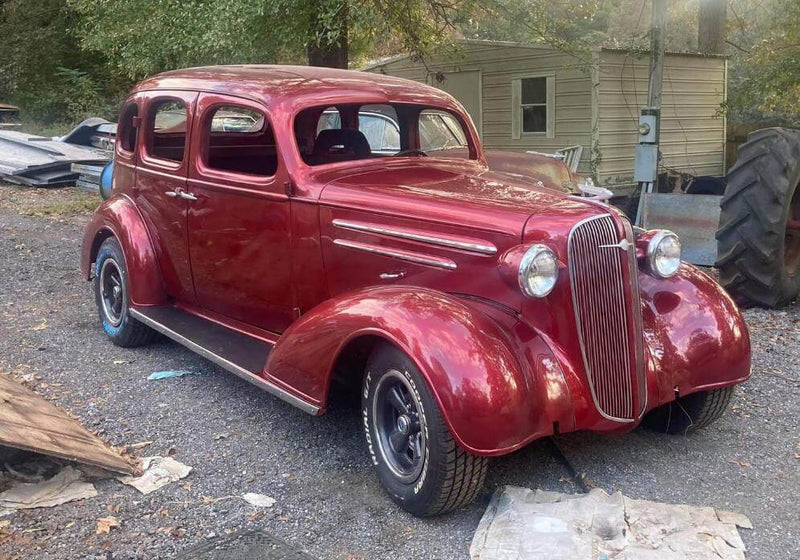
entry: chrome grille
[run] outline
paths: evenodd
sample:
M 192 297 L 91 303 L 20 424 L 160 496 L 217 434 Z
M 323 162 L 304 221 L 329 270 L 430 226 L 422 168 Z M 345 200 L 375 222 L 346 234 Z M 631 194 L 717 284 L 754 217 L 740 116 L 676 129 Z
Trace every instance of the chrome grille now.
M 613 219 L 608 215 L 601 215 L 580 222 L 571 231 L 568 244 L 570 279 L 578 333 L 584 364 L 595 405 L 600 413 L 609 418 L 620 421 L 631 421 L 635 418 L 634 403 L 634 385 L 637 373 L 639 357 L 635 341 L 631 341 L 632 313 L 640 313 L 629 301 L 625 287 L 625 268 L 635 264 L 635 259 L 629 260 L 630 251 L 634 251 L 632 244 L 625 251 L 623 247 L 632 240 L 627 237 L 621 242 Z M 641 392 L 644 383 L 637 383 Z M 631 278 L 635 279 L 636 273 L 632 270 Z

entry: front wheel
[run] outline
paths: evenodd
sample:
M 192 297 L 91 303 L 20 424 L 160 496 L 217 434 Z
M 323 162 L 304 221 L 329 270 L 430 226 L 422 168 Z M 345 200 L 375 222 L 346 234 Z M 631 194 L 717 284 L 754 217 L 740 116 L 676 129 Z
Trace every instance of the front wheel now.
M 733 387 L 698 392 L 680 397 L 675 401 L 661 406 L 653 410 L 646 415 L 642 422 L 644 426 L 659 432 L 671 434 L 681 434 L 703 428 L 718 420 L 728 408 L 734 391 Z
M 461 507 L 471 502 L 483 486 L 487 470 L 488 459 L 469 454 L 459 446 L 448 429 L 427 385 L 412 361 L 401 350 L 384 343 L 374 350 L 368 361 L 362 394 L 362 412 L 367 444 L 381 484 L 395 502 L 408 512 L 418 516 L 438 515 Z
M 128 278 L 123 253 L 118 241 L 113 237 L 109 237 L 101 244 L 95 263 L 95 272 L 94 285 L 96 302 L 101 323 L 106 333 L 114 344 L 123 347 L 133 347 L 143 345 L 153 340 L 157 335 L 156 331 L 151 329 L 131 316 L 129 311 Z

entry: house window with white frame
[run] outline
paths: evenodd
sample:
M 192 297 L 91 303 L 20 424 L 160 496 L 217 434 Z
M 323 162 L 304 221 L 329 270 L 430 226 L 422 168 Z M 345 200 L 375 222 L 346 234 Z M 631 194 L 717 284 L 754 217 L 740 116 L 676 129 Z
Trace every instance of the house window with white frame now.
M 521 103 L 522 133 L 547 133 L 547 77 L 537 77 L 535 78 L 527 78 L 521 79 Z
M 549 138 L 554 138 L 554 75 L 540 75 L 517 78 L 512 81 L 512 101 L 513 107 L 512 136 L 517 139 L 525 135 L 540 135 Z

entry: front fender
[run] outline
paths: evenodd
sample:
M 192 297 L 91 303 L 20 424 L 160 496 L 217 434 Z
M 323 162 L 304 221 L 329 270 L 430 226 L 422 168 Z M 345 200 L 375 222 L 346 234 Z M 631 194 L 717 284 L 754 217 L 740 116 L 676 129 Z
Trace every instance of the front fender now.
M 640 275 L 646 367 L 650 387 L 648 409 L 673 400 L 676 394 L 684 395 L 703 390 L 732 386 L 747 380 L 750 374 L 751 354 L 749 333 L 744 319 L 729 295 L 712 279 L 694 267 L 683 264 L 676 275 L 668 279 L 659 279 L 647 274 Z
M 307 399 L 324 408 L 333 367 L 341 351 L 350 341 L 365 335 L 378 336 L 394 344 L 409 355 L 427 382 L 453 435 L 462 447 L 475 454 L 496 455 L 509 452 L 536 438 L 553 433 L 553 422 L 573 423 L 569 392 L 557 359 L 543 339 L 514 319 L 517 329 L 507 329 L 478 307 L 453 296 L 424 288 L 405 286 L 388 286 L 364 289 L 328 300 L 304 315 L 284 333 L 269 356 L 264 374 L 284 387 L 290 387 Z
M 91 279 L 92 267 L 100 245 L 110 235 L 115 236 L 122 248 L 129 280 L 130 298 L 133 305 L 144 306 L 165 304 L 167 300 L 157 258 L 144 221 L 132 201 L 124 196 L 117 196 L 103 202 L 95 212 L 84 232 L 81 254 L 81 268 L 84 278 Z

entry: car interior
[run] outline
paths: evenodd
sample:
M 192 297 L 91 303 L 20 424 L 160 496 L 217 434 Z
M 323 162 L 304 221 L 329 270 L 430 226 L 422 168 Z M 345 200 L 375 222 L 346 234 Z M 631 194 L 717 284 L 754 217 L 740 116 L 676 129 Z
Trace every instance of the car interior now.
M 434 154 L 438 157 L 471 158 L 464 128 L 453 115 L 443 110 L 412 105 L 373 104 L 369 105 L 345 105 L 333 107 L 316 107 L 303 110 L 295 117 L 295 138 L 302 157 L 306 164 L 313 166 L 340 162 L 393 156 L 422 157 Z

